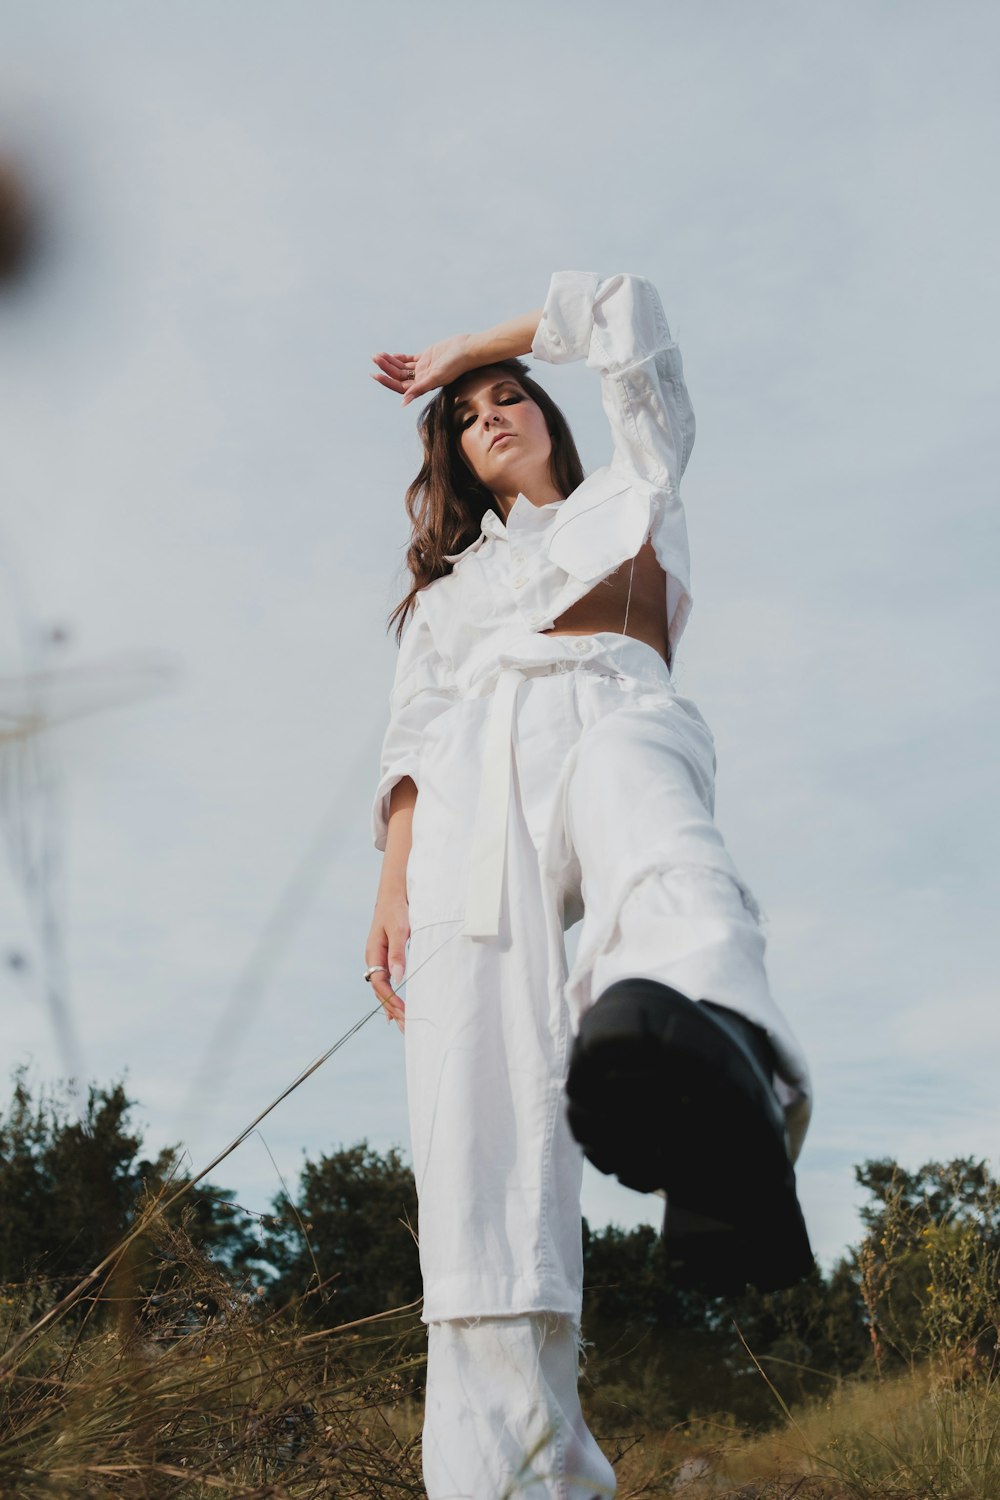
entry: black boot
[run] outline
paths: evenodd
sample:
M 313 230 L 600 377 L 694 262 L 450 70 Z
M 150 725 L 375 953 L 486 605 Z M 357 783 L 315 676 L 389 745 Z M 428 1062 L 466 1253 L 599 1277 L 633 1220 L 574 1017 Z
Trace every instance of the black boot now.
M 715 1294 L 739 1294 L 749 1282 L 763 1292 L 791 1286 L 811 1272 L 813 1257 L 795 1191 L 795 1175 L 787 1151 L 783 1112 L 772 1086 L 772 1049 L 764 1031 L 732 1011 L 707 1002 L 697 1003 L 655 980 L 630 978 L 612 985 L 586 1013 L 573 1049 L 566 1086 L 570 1128 L 595 1166 L 638 1191 L 665 1190 L 668 1202 L 663 1231 L 675 1283 Z

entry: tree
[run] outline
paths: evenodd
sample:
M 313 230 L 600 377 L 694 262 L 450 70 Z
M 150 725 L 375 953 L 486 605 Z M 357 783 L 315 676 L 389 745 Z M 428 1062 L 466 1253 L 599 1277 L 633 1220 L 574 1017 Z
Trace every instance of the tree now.
M 852 1373 L 864 1362 L 868 1350 L 862 1302 L 848 1263 L 841 1263 L 827 1279 L 817 1266 L 810 1278 L 783 1292 L 763 1294 L 750 1290 L 738 1298 L 710 1297 L 672 1285 L 663 1241 L 655 1230 L 645 1225 L 627 1232 L 612 1226 L 594 1233 L 584 1226 L 584 1334 L 596 1346 L 586 1370 L 597 1392 L 634 1409 L 639 1417 L 657 1425 L 723 1410 L 752 1425 L 767 1425 L 779 1409 L 761 1369 L 786 1400 L 797 1400 L 826 1386 L 828 1375 Z
M 962 1158 L 943 1163 L 930 1161 L 911 1173 L 891 1159 L 870 1160 L 855 1168 L 856 1181 L 869 1192 L 871 1200 L 860 1212 L 868 1233 L 853 1257 L 854 1271 L 864 1305 L 876 1360 L 907 1360 L 935 1353 L 987 1361 L 995 1351 L 1000 1310 L 1000 1187 L 983 1160 Z
M 294 1204 L 281 1196 L 273 1200 L 277 1216 L 264 1240 L 264 1253 L 277 1272 L 271 1295 L 282 1303 L 314 1290 L 313 1315 L 326 1326 L 336 1326 L 416 1301 L 422 1293 L 416 1239 L 417 1202 L 413 1174 L 395 1148 L 382 1157 L 364 1141 L 305 1164 Z
M 983 1367 L 995 1355 L 1000 1324 L 1000 1187 L 983 1162 L 968 1158 L 908 1171 L 892 1160 L 869 1161 L 854 1169 L 870 1200 L 862 1210 L 864 1240 L 826 1275 L 819 1272 L 784 1293 L 715 1299 L 673 1286 L 664 1245 L 654 1228 L 582 1230 L 585 1292 L 583 1333 L 593 1350 L 586 1367 L 591 1403 L 661 1424 L 726 1410 L 750 1425 L 766 1425 L 778 1412 L 769 1381 L 791 1402 L 825 1389 L 828 1379 L 856 1373 L 870 1362 L 942 1354 L 960 1373 Z M 382 1156 L 363 1141 L 304 1164 L 294 1201 L 279 1196 L 259 1242 L 255 1228 L 222 1188 L 205 1183 L 192 1187 L 162 1218 L 167 1228 L 138 1235 L 112 1286 L 104 1288 L 110 1307 L 129 1317 L 139 1302 L 145 1316 L 197 1324 L 225 1306 L 229 1317 L 249 1274 L 268 1284 L 271 1305 L 292 1304 L 327 1328 L 350 1323 L 417 1302 L 422 1292 L 415 1234 L 417 1206 L 413 1173 L 395 1148 Z M 124 1085 L 91 1086 L 80 1110 L 62 1089 L 34 1094 L 20 1071 L 6 1113 L 0 1115 L 0 1282 L 46 1281 L 39 1298 L 75 1285 L 129 1233 L 147 1206 L 182 1186 L 172 1150 L 147 1159 Z M 406 1319 L 349 1335 L 352 1364 L 367 1372 L 379 1364 L 378 1344 L 401 1340 L 414 1354 L 423 1343 L 415 1312 Z M 191 1241 L 213 1261 L 196 1301 L 186 1295 L 192 1265 L 204 1266 Z
M 151 1160 L 142 1156 L 142 1135 L 130 1122 L 134 1104 L 119 1081 L 108 1088 L 90 1085 L 82 1112 L 74 1111 L 66 1089 L 44 1092 L 33 1098 L 23 1070 L 15 1074 L 11 1104 L 0 1120 L 0 1281 L 10 1284 L 41 1276 L 62 1288 L 79 1281 L 127 1235 L 142 1204 L 163 1190 L 175 1191 L 185 1178 L 170 1174 L 176 1153 L 167 1149 Z M 187 1227 L 194 1240 L 232 1269 L 251 1265 L 257 1251 L 254 1236 L 221 1188 L 202 1183 L 170 1211 L 175 1223 L 188 1206 Z M 131 1273 L 137 1289 L 154 1281 L 162 1262 L 150 1242 L 143 1242 L 131 1258 Z

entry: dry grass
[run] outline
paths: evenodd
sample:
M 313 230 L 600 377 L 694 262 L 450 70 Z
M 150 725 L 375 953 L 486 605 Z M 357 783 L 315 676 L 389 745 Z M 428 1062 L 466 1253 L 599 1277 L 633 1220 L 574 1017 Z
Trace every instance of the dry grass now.
M 844 1386 L 827 1401 L 803 1410 L 779 1432 L 761 1438 L 726 1456 L 727 1475 L 735 1482 L 763 1475 L 778 1476 L 796 1472 L 835 1478 L 849 1495 L 946 1496 L 972 1500 L 995 1500 L 1000 1493 L 1000 1390 L 992 1378 L 964 1379 L 925 1366 L 879 1382 L 859 1382 Z
M 44 1322 L 51 1296 L 42 1284 L 7 1289 L 0 1311 L 0 1344 L 9 1350 L 22 1338 L 0 1397 L 0 1493 L 26 1500 L 47 1497 L 243 1497 L 247 1500 L 423 1496 L 419 1457 L 420 1401 L 415 1309 L 400 1310 L 336 1330 L 311 1328 L 308 1303 L 270 1313 L 253 1286 L 236 1290 L 226 1275 L 198 1252 L 184 1231 L 153 1218 L 143 1241 L 166 1265 L 152 1294 L 134 1295 L 137 1266 L 123 1256 L 100 1284 L 83 1291 L 61 1316 Z M 827 1399 L 784 1414 L 782 1425 L 766 1435 L 750 1435 L 722 1416 L 657 1433 L 601 1407 L 594 1426 L 618 1473 L 619 1500 L 666 1494 L 688 1500 L 878 1500 L 996 1500 L 1000 1495 L 1000 1391 L 992 1375 L 951 1353 L 889 1378 L 836 1383 Z
M 758 1364 L 759 1377 L 771 1387 L 779 1424 L 767 1434 L 749 1433 L 727 1418 L 685 1424 L 666 1434 L 642 1433 L 617 1466 L 620 1500 L 666 1493 L 689 1500 L 938 1500 L 1000 1500 L 1000 1286 L 994 1227 L 1000 1214 L 999 1186 L 990 1180 L 976 1204 L 929 1222 L 928 1206 L 889 1188 L 885 1208 L 858 1251 L 859 1280 L 869 1328 L 873 1362 L 866 1378 L 832 1381 L 828 1396 L 790 1410 Z M 951 1201 L 962 1203 L 956 1186 Z
M 0 1493 L 22 1500 L 119 1497 L 123 1500 L 200 1500 L 227 1494 L 250 1500 L 296 1500 L 333 1495 L 345 1500 L 422 1496 L 419 1445 L 422 1345 L 416 1308 L 397 1309 L 333 1330 L 312 1326 L 310 1298 L 274 1313 L 254 1285 L 236 1286 L 163 1211 L 181 1199 L 184 1189 L 167 1187 L 143 1208 L 122 1244 L 79 1286 L 62 1296 L 40 1282 L 4 1289 L 0 1304 Z M 660 1495 L 703 1500 L 1000 1500 L 1000 1386 L 997 1379 L 998 1315 L 996 1239 L 974 1213 L 931 1228 L 899 1198 L 859 1251 L 858 1263 L 874 1358 L 868 1378 L 836 1381 L 825 1399 L 790 1410 L 772 1386 L 777 1427 L 767 1434 L 749 1433 L 724 1415 L 657 1432 L 636 1418 L 636 1410 L 656 1411 L 655 1390 L 593 1391 L 593 1429 L 617 1468 L 620 1500 Z M 915 1342 L 907 1360 L 900 1341 L 908 1328 Z M 148 1289 L 151 1265 L 160 1267 L 153 1291 Z
M 267 1316 L 252 1289 L 237 1291 L 193 1246 L 185 1233 L 160 1223 L 156 1234 L 170 1264 L 155 1291 L 139 1300 L 130 1294 L 128 1265 L 123 1265 L 68 1316 L 38 1327 L 21 1346 L 0 1396 L 0 1490 L 19 1497 L 208 1497 L 415 1496 L 423 1495 L 417 1446 L 419 1413 L 410 1388 L 423 1359 L 401 1350 L 416 1315 L 409 1309 L 338 1330 L 312 1330 L 304 1306 Z M 44 1313 L 45 1288 L 5 1289 L 1 1338 L 7 1347 Z
M 996 1500 L 1000 1493 L 1000 1392 L 994 1380 L 956 1378 L 924 1367 L 883 1381 L 858 1381 L 842 1385 L 827 1399 L 791 1413 L 781 1427 L 762 1436 L 742 1433 L 725 1422 L 695 1424 L 659 1438 L 651 1434 L 619 1467 L 620 1498 L 669 1493 L 690 1500 L 721 1500 L 724 1496 L 745 1500 L 884 1500 Z

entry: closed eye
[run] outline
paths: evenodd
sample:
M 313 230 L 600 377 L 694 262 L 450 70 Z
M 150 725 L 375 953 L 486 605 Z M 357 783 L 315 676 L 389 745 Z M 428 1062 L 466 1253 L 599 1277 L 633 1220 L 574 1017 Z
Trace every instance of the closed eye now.
M 477 414 L 467 408 L 457 419 L 457 426 L 459 431 L 463 431 L 473 424 Z M 497 404 L 503 406 L 518 404 L 525 398 L 521 393 L 513 393 L 497 399 Z

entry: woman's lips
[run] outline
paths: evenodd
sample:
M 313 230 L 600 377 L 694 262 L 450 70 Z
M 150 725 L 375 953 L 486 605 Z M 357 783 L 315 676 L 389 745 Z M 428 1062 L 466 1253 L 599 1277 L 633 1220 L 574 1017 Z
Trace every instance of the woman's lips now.
M 495 435 L 490 444 L 490 450 L 505 438 L 512 438 L 515 434 L 506 432 Z

